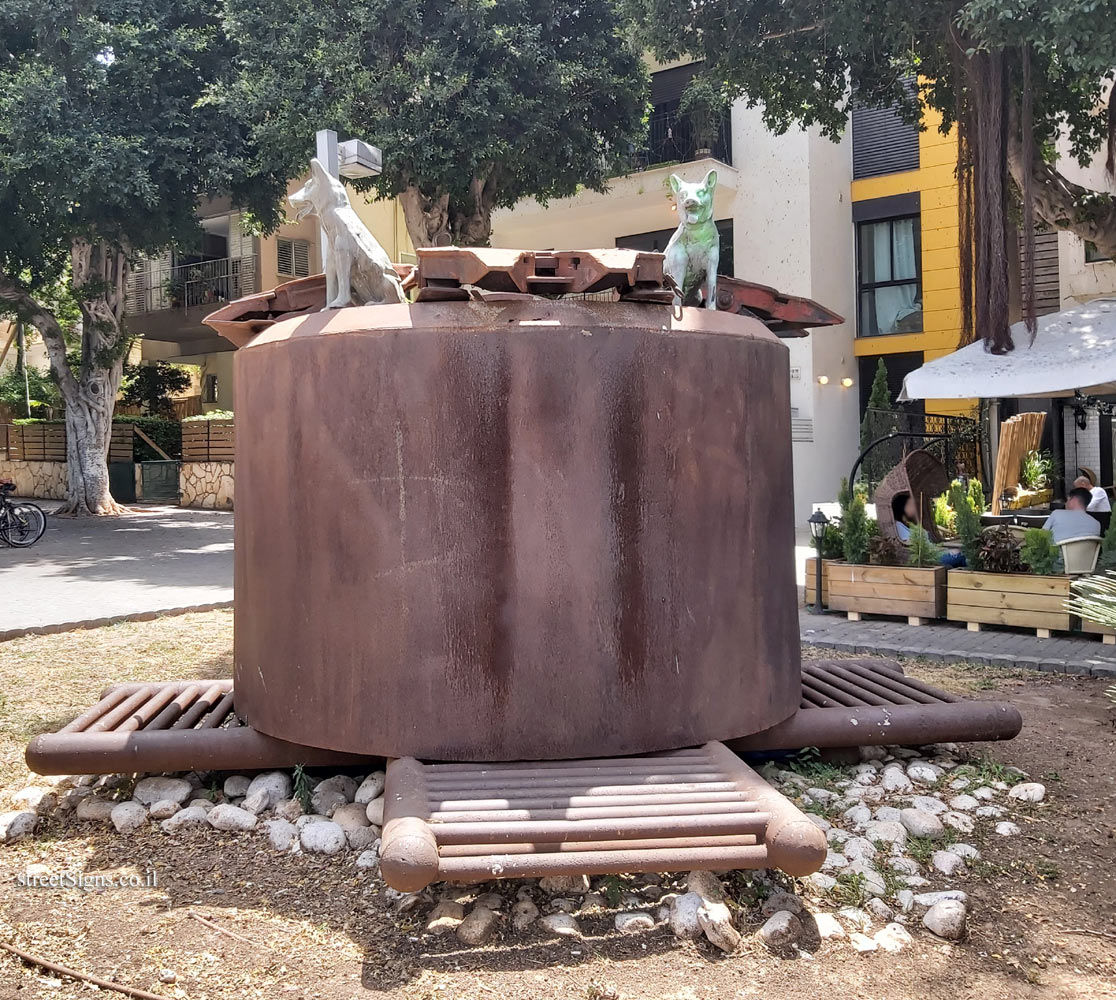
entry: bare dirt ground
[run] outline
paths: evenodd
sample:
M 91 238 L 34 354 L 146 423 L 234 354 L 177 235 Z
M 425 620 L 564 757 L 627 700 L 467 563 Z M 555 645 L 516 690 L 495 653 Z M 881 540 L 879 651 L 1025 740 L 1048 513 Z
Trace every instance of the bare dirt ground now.
M 1012 817 L 1024 827 L 1022 836 L 982 842 L 983 861 L 956 884 L 969 893 L 972 907 L 968 939 L 952 945 L 915 930 L 915 943 L 900 955 L 858 955 L 844 942 L 825 942 L 812 956 L 776 958 L 746 931 L 760 924 L 758 910 L 747 909 L 749 880 L 735 880 L 745 943 L 727 958 L 707 945 L 678 942 L 663 924 L 641 935 L 621 936 L 612 929 L 612 912 L 577 917 L 586 935 L 578 940 L 545 938 L 536 926 L 518 934 L 505 924 L 486 948 L 464 949 L 452 934 L 434 938 L 421 932 L 429 904 L 397 914 L 377 876 L 355 869 L 352 857 L 278 856 L 262 836 L 203 833 L 169 836 L 155 828 L 127 838 L 71 820 L 50 820 L 35 838 L 0 848 L 0 939 L 62 964 L 173 998 L 351 998 L 382 995 L 419 1000 L 667 998 L 686 1000 L 857 997 L 866 1000 L 991 1000 L 1116 997 L 1116 712 L 1099 682 L 1032 674 L 1002 674 L 990 668 L 907 664 L 909 673 L 968 696 L 1012 699 L 1025 714 L 1025 730 L 1013 743 L 964 749 L 984 766 L 1014 765 L 1048 786 L 1046 802 Z M 227 676 L 231 662 L 231 612 L 216 612 L 0 644 L 0 786 L 4 797 L 30 783 L 21 753 L 28 736 L 68 720 L 110 680 Z M 92 989 L 0 955 L 0 998 L 85 998 Z M 93 890 L 24 888 L 16 880 L 32 864 L 55 872 L 156 874 L 155 888 Z M 516 886 L 494 883 L 461 891 L 466 894 L 497 888 L 513 899 Z M 193 916 L 204 918 L 246 940 L 219 933 Z M 176 983 L 158 982 L 163 969 L 174 970 Z

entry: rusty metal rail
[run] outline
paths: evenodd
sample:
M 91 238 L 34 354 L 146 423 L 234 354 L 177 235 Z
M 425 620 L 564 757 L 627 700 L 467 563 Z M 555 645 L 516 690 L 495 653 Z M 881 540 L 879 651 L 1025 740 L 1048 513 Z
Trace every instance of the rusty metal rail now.
M 714 741 L 698 748 L 640 757 L 559 762 L 496 764 L 423 764 L 409 757 L 388 762 L 381 867 L 386 883 L 402 891 L 416 891 L 437 880 L 479 881 L 496 878 L 696 869 L 777 867 L 799 877 L 818 870 L 826 854 L 826 839 L 818 827 L 722 744 Z
M 186 682 L 114 685 L 104 691 L 100 700 L 57 733 L 36 736 L 25 754 L 30 769 L 42 774 L 248 769 L 304 765 L 338 765 L 364 762 L 370 758 L 294 744 L 264 735 L 237 718 L 231 680 L 199 680 Z M 906 675 L 896 662 L 874 658 L 812 661 L 803 664 L 800 710 L 789 720 L 763 732 L 726 742 L 735 751 L 784 750 L 808 746 L 833 747 L 1011 739 L 1023 725 L 1019 711 L 1008 703 L 960 699 Z M 569 780 L 595 777 L 618 765 L 662 780 L 656 790 L 643 792 L 641 803 L 625 798 L 625 807 L 666 805 L 685 800 L 690 815 L 718 813 L 712 806 L 740 800 L 734 788 L 715 787 L 709 772 L 694 771 L 689 758 L 701 752 L 680 750 L 667 757 L 646 757 L 638 766 L 630 759 L 581 761 L 576 769 L 568 762 L 534 762 L 528 765 L 438 765 L 436 786 L 450 791 L 455 782 L 472 782 L 478 768 L 485 774 L 499 767 L 502 782 L 496 801 L 521 788 L 534 788 L 536 779 L 559 767 Z M 552 809 L 606 809 L 615 804 L 594 795 L 548 807 Z M 546 820 L 564 817 L 538 814 L 545 798 L 536 795 L 513 807 L 501 807 L 506 814 L 531 809 L 530 819 Z M 671 775 L 684 775 L 684 789 L 667 789 Z M 583 814 L 613 819 L 609 812 Z

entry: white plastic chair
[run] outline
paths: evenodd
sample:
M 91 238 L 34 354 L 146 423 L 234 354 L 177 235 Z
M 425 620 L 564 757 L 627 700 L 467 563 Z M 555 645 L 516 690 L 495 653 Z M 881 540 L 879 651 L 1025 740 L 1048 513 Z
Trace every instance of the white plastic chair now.
M 1062 553 L 1065 575 L 1072 575 L 1090 574 L 1094 572 L 1098 559 L 1102 543 L 1102 539 L 1098 536 L 1089 535 L 1065 539 L 1058 543 Z

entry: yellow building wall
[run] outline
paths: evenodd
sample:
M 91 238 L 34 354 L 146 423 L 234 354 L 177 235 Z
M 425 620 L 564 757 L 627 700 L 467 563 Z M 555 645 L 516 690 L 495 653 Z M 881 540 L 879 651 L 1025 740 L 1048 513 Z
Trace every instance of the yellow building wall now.
M 941 116 L 927 108 L 924 117 L 925 130 L 919 137 L 920 168 L 916 170 L 854 180 L 851 185 L 851 199 L 855 202 L 914 192 L 920 192 L 921 211 L 923 332 L 860 338 L 855 339 L 855 355 L 862 356 L 921 351 L 926 362 L 953 352 L 959 345 L 961 317 L 958 195 L 955 171 L 958 141 L 954 131 L 944 135 L 939 131 Z M 978 401 L 974 399 L 926 400 L 927 413 L 973 415 Z

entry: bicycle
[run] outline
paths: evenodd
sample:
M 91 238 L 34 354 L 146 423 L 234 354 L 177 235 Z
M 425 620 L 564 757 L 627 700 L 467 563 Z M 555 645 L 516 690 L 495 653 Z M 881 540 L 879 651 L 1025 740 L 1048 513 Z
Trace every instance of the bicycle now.
M 45 532 L 46 524 L 44 513 L 36 504 L 23 501 L 14 504 L 8 497 L 16 489 L 13 481 L 0 482 L 0 540 L 9 546 L 21 548 L 28 547 L 38 541 Z

